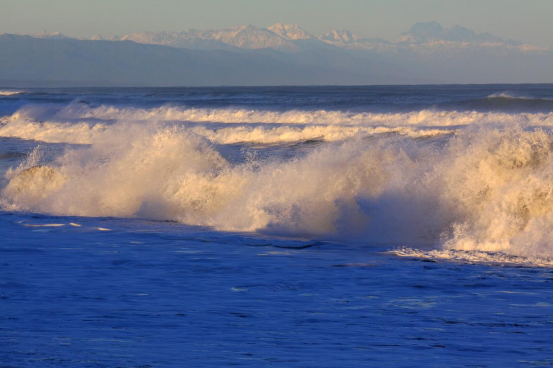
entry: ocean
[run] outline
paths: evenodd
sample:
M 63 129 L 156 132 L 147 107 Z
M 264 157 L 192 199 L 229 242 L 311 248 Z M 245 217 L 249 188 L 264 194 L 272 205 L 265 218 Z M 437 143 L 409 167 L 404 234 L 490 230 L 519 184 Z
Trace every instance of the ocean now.
M 552 367 L 553 359 L 553 85 L 471 85 L 170 88 L 100 88 L 0 89 L 0 365 L 20 367 L 234 367 Z

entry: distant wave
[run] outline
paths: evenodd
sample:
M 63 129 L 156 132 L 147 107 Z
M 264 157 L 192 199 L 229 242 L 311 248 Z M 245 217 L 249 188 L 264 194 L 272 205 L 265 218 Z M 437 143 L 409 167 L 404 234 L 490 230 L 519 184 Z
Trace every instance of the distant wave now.
M 102 106 L 94 108 L 71 105 L 58 114 L 59 117 L 74 118 L 80 117 L 87 118 L 132 121 L 142 120 L 203 122 L 232 123 L 298 124 L 356 125 L 406 126 L 410 125 L 445 126 L 468 125 L 474 123 L 481 123 L 504 122 L 512 119 L 512 114 L 499 112 L 487 113 L 472 111 L 445 111 L 425 110 L 403 113 L 378 113 L 318 110 L 299 110 L 277 111 L 259 110 L 236 108 L 221 108 L 213 109 L 166 106 L 148 109 L 140 108 L 121 108 L 109 106 Z M 541 115 L 541 118 L 551 120 L 552 114 Z M 540 119 L 538 115 L 527 115 L 526 117 L 533 119 Z M 516 116 L 517 121 L 525 118 L 522 116 Z
M 26 92 L 24 91 L 18 91 L 4 90 L 0 90 L 0 96 L 8 96 L 22 94 Z
M 502 98 L 521 99 L 533 99 L 530 97 L 518 95 L 512 93 L 506 92 L 502 92 L 500 93 L 494 93 L 487 96 L 487 98 Z
M 507 93 L 491 94 L 484 98 L 471 100 L 454 104 L 450 104 L 451 107 L 468 110 L 485 111 L 497 111 L 514 112 L 518 111 L 537 112 L 553 112 L 553 99 L 535 98 L 511 95 Z

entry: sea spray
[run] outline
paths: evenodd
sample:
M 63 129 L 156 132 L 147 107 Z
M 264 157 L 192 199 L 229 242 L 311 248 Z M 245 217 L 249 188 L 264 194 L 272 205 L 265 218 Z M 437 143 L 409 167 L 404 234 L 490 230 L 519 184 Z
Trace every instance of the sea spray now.
M 56 172 L 57 179 L 47 186 L 35 184 L 44 182 L 44 174 L 25 177 L 27 187 L 19 185 L 17 193 L 11 190 L 21 178 L 11 172 L 10 183 L 1 194 L 4 209 L 33 211 L 64 215 L 138 217 L 175 220 L 188 224 L 208 226 L 225 231 L 254 231 L 273 234 L 362 240 L 368 244 L 405 245 L 425 245 L 459 250 L 498 251 L 512 255 L 552 257 L 553 193 L 553 160 L 551 153 L 553 138 L 546 130 L 517 127 L 498 128 L 476 126 L 457 131 L 455 135 L 441 135 L 432 139 L 393 135 L 355 137 L 315 147 L 305 155 L 286 160 L 281 158 L 252 159 L 244 163 L 234 163 L 224 158 L 224 150 L 187 127 L 157 123 L 138 124 L 120 123 L 99 129 L 97 139 L 91 146 L 68 149 L 54 161 L 46 164 Z

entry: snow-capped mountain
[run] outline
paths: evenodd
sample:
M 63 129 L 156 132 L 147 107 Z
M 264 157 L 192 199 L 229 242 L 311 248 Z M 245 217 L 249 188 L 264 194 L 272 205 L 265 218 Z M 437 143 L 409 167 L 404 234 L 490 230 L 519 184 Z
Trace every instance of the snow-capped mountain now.
M 456 25 L 449 29 L 442 27 L 438 22 L 429 22 L 427 23 L 417 23 L 399 37 L 393 44 L 398 50 L 408 50 L 409 52 L 421 55 L 428 59 L 438 57 L 443 59 L 454 58 L 461 54 L 485 55 L 494 56 L 507 56 L 511 54 L 539 55 L 550 54 L 553 50 L 547 48 L 535 46 L 512 40 L 508 40 L 486 33 L 477 33 L 467 28 Z
M 44 30 L 40 32 L 32 35 L 32 37 L 38 38 L 49 39 L 65 39 L 69 38 L 69 37 L 59 32 L 48 32 L 45 30 Z
M 466 42 L 475 43 L 505 43 L 506 41 L 499 37 L 486 33 L 482 33 L 478 34 L 472 30 L 458 25 L 453 26 L 451 29 L 445 29 L 437 22 L 428 22 L 426 23 L 417 23 L 410 28 L 407 32 L 403 33 L 396 43 L 400 43 L 419 44 L 434 41 Z M 516 44 L 521 44 L 510 40 L 509 43 Z
M 538 47 L 492 35 L 488 33 L 477 33 L 467 28 L 457 25 L 450 28 L 444 28 L 437 22 L 415 23 L 407 32 L 402 33 L 398 39 L 392 42 L 379 38 L 368 38 L 355 35 L 351 31 L 343 29 L 333 30 L 321 36 L 312 35 L 297 25 L 277 23 L 266 28 L 257 27 L 252 25 L 231 27 L 223 30 L 200 30 L 190 29 L 178 32 L 144 32 L 134 33 L 120 37 L 116 36 L 110 38 L 109 41 L 133 41 L 139 43 L 161 45 L 179 48 L 203 50 L 209 50 L 270 49 L 286 53 L 296 53 L 306 49 L 320 48 L 326 45 L 351 50 L 398 54 L 407 52 L 412 53 L 426 54 L 449 52 L 455 53 L 487 48 L 492 52 L 505 52 L 516 51 L 525 53 L 549 51 L 547 48 Z M 37 38 L 63 39 L 68 37 L 58 32 L 48 32 L 44 31 L 30 36 Z M 102 36 L 96 35 L 90 40 L 105 40 Z
M 342 45 L 355 43 L 361 40 L 362 38 L 358 36 L 351 33 L 350 31 L 341 29 L 331 31 L 324 35 L 319 38 L 321 41 L 329 43 L 336 45 Z
M 267 29 L 272 32 L 287 40 L 311 40 L 317 38 L 310 34 L 297 25 L 285 25 L 281 23 L 277 23 L 267 28 Z
M 286 26 L 281 28 L 273 26 L 278 33 L 272 31 L 271 27 L 267 28 L 261 28 L 250 25 L 233 27 L 222 30 L 215 30 L 201 31 L 192 29 L 179 32 L 157 32 L 159 33 L 147 32 L 136 33 L 113 39 L 118 41 L 129 40 L 146 44 L 155 44 L 182 48 L 201 49 L 230 49 L 234 48 L 245 49 L 262 49 L 267 48 L 285 52 L 294 52 L 299 51 L 299 47 L 290 40 L 301 39 L 309 34 L 299 28 L 285 28 Z
M 504 51 L 534 52 L 548 50 L 511 40 L 506 40 L 488 33 L 477 33 L 467 28 L 460 26 L 455 26 L 449 29 L 443 27 L 438 22 L 417 23 L 404 33 L 396 40 L 392 42 L 379 38 L 368 38 L 355 35 L 351 31 L 343 29 L 333 30 L 321 36 L 315 36 L 302 29 L 300 26 L 278 23 L 266 28 L 262 28 L 250 25 L 232 27 L 221 30 L 210 30 L 204 31 L 191 29 L 178 32 L 142 32 L 111 38 L 112 42 L 128 40 L 145 44 L 155 44 L 181 48 L 207 50 L 270 49 L 287 53 L 296 53 L 302 50 L 320 47 L 327 45 L 349 50 L 367 51 L 396 54 L 405 52 L 426 54 L 448 50 L 454 54 L 459 51 L 487 48 L 494 52 L 500 49 Z
M 202 31 L 191 29 L 179 32 L 143 32 L 112 38 L 113 41 L 129 40 L 140 43 L 162 45 L 181 48 L 200 49 L 219 49 L 230 50 L 234 48 L 243 49 L 271 49 L 282 52 L 298 52 L 303 48 L 308 47 L 312 48 L 326 44 L 346 48 L 369 49 L 367 45 L 384 44 L 390 44 L 384 39 L 368 39 L 357 36 L 346 30 L 338 30 L 332 31 L 323 36 L 317 37 L 307 32 L 297 25 L 286 25 L 279 22 L 269 27 L 265 28 L 256 27 L 251 25 L 231 27 L 226 29 Z
M 128 40 L 143 44 L 150 44 L 161 45 L 179 48 L 192 49 L 200 49 L 207 50 L 218 49 L 225 50 L 232 49 L 233 47 L 221 41 L 204 36 L 202 31 L 191 30 L 189 30 L 178 32 L 159 32 L 155 33 L 151 32 L 144 32 L 127 35 L 121 37 L 115 36 L 110 39 L 112 41 L 123 41 Z
M 328 32 L 324 35 L 319 37 L 319 41 L 339 47 L 348 49 L 361 50 L 368 50 L 379 49 L 383 47 L 383 45 L 390 45 L 389 41 L 379 38 L 364 38 L 351 33 L 349 30 L 339 29 Z
M 280 51 L 284 51 L 288 52 L 293 51 L 297 51 L 298 47 L 288 40 L 276 34 L 270 30 L 265 28 L 259 28 L 251 25 L 235 27 L 220 31 L 209 31 L 205 33 L 205 36 L 210 39 L 218 40 L 229 45 L 246 49 L 259 49 L 268 48 Z

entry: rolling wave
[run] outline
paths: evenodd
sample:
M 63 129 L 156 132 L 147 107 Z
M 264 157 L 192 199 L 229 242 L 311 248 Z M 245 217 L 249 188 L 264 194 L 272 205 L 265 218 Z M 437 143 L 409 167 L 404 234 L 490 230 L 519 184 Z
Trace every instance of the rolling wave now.
M 208 123 L 293 124 L 357 125 L 372 126 L 378 125 L 385 126 L 453 126 L 474 124 L 519 122 L 532 121 L 538 124 L 544 123 L 549 124 L 553 123 L 553 113 L 546 114 L 542 113 L 533 114 L 487 113 L 472 111 L 468 112 L 424 110 L 404 113 L 379 113 L 317 110 L 298 110 L 278 111 L 256 110 L 237 108 L 221 108 L 213 109 L 180 107 L 167 105 L 155 108 L 125 108 L 110 106 L 91 107 L 72 104 L 58 113 L 56 117 L 66 119 L 90 118 L 95 119 L 131 121 L 178 121 Z
M 7 90 L 0 90 L 0 96 L 9 96 L 21 94 L 25 93 L 25 91 L 21 91 Z
M 403 135 L 414 138 L 430 137 L 454 133 L 454 130 L 441 128 L 384 127 L 380 126 L 371 127 L 357 126 L 323 125 L 292 126 L 288 125 L 268 126 L 238 125 L 230 127 L 212 127 L 208 125 L 187 127 L 188 132 L 201 136 L 216 144 L 276 144 L 314 140 L 327 141 L 337 141 L 360 136 L 368 136 L 388 134 L 394 134 Z M 54 143 L 87 144 L 101 143 L 107 135 L 121 127 L 127 127 L 133 124 L 123 122 L 118 124 L 92 123 L 82 122 L 72 123 L 51 121 L 47 122 L 37 122 L 23 119 L 6 122 L 0 129 L 0 136 Z M 166 124 L 163 126 L 171 126 L 176 124 Z

